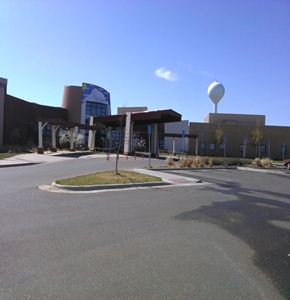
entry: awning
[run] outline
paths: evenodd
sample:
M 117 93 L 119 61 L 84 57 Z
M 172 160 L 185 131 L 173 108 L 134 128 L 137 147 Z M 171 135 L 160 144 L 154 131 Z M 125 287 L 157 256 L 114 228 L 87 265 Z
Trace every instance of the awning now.
M 78 123 L 72 122 L 67 121 L 62 119 L 54 119 L 44 118 L 40 118 L 35 121 L 39 122 L 46 123 L 50 125 L 62 126 L 64 127 L 71 128 L 78 127 L 79 129 L 92 130 L 98 130 L 102 129 L 102 126 L 93 126 L 85 124 Z
M 146 111 L 138 112 L 131 112 L 131 122 L 134 122 L 134 125 L 140 125 L 153 124 L 164 123 L 177 122 L 181 121 L 182 116 L 178 113 L 170 109 L 165 109 L 161 110 Z M 120 126 L 120 123 L 124 123 L 126 120 L 126 113 L 121 114 L 106 116 L 94 117 L 94 123 L 99 123 L 103 124 L 107 127 L 113 127 Z

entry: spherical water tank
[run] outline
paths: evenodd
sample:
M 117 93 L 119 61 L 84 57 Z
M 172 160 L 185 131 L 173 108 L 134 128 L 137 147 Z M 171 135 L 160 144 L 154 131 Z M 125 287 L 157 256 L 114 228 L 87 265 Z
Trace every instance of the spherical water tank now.
M 225 89 L 223 85 L 217 81 L 216 81 L 209 85 L 208 90 L 208 95 L 214 104 L 216 104 L 221 100 L 224 95 L 225 91 Z

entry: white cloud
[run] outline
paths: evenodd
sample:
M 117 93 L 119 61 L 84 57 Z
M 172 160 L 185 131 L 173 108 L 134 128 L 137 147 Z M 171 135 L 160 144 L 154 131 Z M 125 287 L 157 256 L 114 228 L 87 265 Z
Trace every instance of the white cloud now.
M 166 69 L 162 67 L 158 69 L 155 72 L 156 76 L 162 78 L 166 80 L 172 81 L 176 81 L 178 78 L 178 76 L 170 71 L 171 70 L 166 70 Z

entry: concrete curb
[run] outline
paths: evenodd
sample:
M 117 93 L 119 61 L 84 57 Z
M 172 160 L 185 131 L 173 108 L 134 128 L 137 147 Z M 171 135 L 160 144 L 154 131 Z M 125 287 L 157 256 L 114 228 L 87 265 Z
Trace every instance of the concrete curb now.
M 161 181 L 159 182 L 138 183 L 124 184 L 114 184 L 100 185 L 80 186 L 75 186 L 61 185 L 57 184 L 54 182 L 51 184 L 52 188 L 61 190 L 76 191 L 83 191 L 104 190 L 118 189 L 133 188 L 140 187 L 161 186 L 172 185 L 172 184 L 168 182 Z
M 271 174 L 275 174 L 288 175 L 290 174 L 290 171 L 289 171 L 285 169 L 262 169 L 247 167 L 238 167 L 239 170 L 246 171 L 259 172 Z
M 28 166 L 42 164 L 42 162 L 29 162 L 27 163 L 14 163 L 0 164 L 0 168 L 18 167 L 23 166 Z

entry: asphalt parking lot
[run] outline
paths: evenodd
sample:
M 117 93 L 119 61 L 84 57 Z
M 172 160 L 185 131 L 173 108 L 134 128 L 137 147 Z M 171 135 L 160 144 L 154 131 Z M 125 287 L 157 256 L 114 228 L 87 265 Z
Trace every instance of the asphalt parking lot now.
M 173 173 L 178 176 L 201 179 L 201 183 L 193 184 L 178 181 L 169 186 L 114 190 L 98 193 L 51 193 L 37 188 L 43 185 L 48 185 L 56 179 L 75 174 L 89 173 L 96 170 L 112 169 L 114 161 L 92 158 L 58 159 L 27 166 L 0 169 L 0 185 L 1 189 L 0 212 L 1 227 L 0 278 L 1 284 L 0 299 L 286 299 L 290 297 L 289 277 L 290 263 L 290 203 L 289 194 L 282 188 L 289 183 L 289 174 L 285 172 L 276 173 L 221 169 L 211 170 L 180 170 Z M 147 162 L 122 160 L 119 168 L 128 169 L 144 167 Z M 153 160 L 152 164 L 159 165 L 158 161 Z

